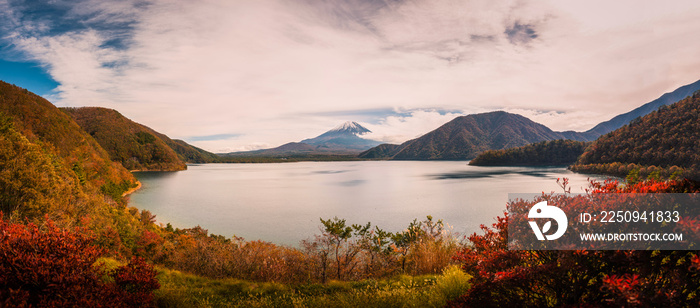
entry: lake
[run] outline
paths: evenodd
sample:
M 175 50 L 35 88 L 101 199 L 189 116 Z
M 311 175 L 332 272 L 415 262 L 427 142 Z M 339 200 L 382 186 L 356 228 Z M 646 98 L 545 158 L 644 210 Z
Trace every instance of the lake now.
M 404 230 L 413 219 L 421 220 L 430 215 L 447 223 L 455 233 L 470 234 L 479 230 L 479 224 L 492 224 L 496 216 L 503 214 L 509 193 L 563 192 L 556 182 L 557 178 L 568 177 L 572 186 L 572 192 L 582 192 L 587 185 L 587 175 L 573 173 L 561 167 L 484 167 L 470 166 L 464 161 L 355 161 L 351 162 L 310 162 L 259 164 L 215 164 L 189 165 L 187 171 L 173 172 L 142 172 L 134 173 L 144 186 L 130 196 L 130 206 L 151 211 L 161 223 L 171 223 L 174 227 L 187 228 L 199 225 L 213 233 L 229 237 L 235 235 L 250 240 L 262 240 L 296 247 L 300 241 L 319 233 L 320 218 L 344 217 L 349 224 L 364 224 L 368 222 L 392 232 Z

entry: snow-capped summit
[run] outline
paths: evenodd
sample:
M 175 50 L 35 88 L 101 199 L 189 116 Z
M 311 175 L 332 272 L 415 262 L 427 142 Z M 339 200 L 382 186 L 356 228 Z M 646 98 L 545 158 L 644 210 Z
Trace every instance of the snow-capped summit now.
M 365 139 L 358 136 L 372 132 L 358 123 L 353 121 L 348 121 L 314 138 L 302 140 L 301 143 L 303 143 L 325 148 L 349 149 L 356 150 L 366 150 L 381 143 L 373 140 Z
M 352 133 L 358 135 L 366 134 L 371 132 L 370 130 L 364 127 L 358 123 L 353 121 L 347 121 L 342 124 L 337 126 L 328 132 L 343 132 Z

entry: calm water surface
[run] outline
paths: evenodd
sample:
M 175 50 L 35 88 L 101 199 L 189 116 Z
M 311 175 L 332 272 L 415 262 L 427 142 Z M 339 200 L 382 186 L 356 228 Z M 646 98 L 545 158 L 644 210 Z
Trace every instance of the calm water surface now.
M 524 167 L 483 167 L 469 166 L 466 162 L 444 161 L 363 161 L 359 162 L 310 162 L 267 164 L 218 164 L 190 165 L 187 171 L 175 172 L 141 172 L 135 174 L 144 186 L 130 197 L 130 205 L 150 211 L 157 216 L 157 221 L 182 228 L 199 225 L 213 233 L 228 236 L 237 235 L 249 240 L 261 239 L 279 244 L 298 245 L 299 241 L 319 233 L 319 218 L 343 217 L 350 223 L 371 223 L 391 232 L 405 229 L 414 218 L 423 219 L 426 215 L 445 220 L 457 233 L 468 234 L 478 231 L 480 224 L 491 224 L 497 215 L 502 215 L 509 193 L 561 192 L 555 178 L 568 177 L 573 187 L 572 192 L 581 192 L 587 184 L 587 175 L 572 173 L 564 168 Z

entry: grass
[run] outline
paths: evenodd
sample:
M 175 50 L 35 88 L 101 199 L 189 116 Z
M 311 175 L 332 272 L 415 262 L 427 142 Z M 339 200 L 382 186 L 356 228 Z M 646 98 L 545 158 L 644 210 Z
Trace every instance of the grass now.
M 254 282 L 232 279 L 212 279 L 184 273 L 174 270 L 158 267 L 158 279 L 162 287 L 155 293 L 159 307 L 367 307 L 443 307 L 448 300 L 453 299 L 464 293 L 469 287 L 469 276 L 453 265 L 447 268 L 439 275 L 414 276 L 402 275 L 389 279 L 353 281 L 330 281 L 324 284 L 289 285 L 271 282 Z

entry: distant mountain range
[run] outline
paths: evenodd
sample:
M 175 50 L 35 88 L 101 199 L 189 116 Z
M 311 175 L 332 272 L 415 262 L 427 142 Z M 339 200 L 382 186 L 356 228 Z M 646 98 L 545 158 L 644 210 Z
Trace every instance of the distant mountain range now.
M 267 156 L 272 157 L 310 155 L 355 155 L 363 151 L 380 144 L 380 142 L 362 138 L 359 136 L 372 132 L 355 121 L 348 121 L 314 138 L 306 139 L 299 142 L 290 142 L 275 148 L 252 151 L 238 152 L 223 154 L 225 156 Z
M 555 132 L 543 125 L 535 122 L 523 116 L 502 111 L 496 111 L 487 113 L 475 114 L 459 117 L 420 137 L 406 142 L 400 145 L 382 145 L 371 149 L 360 154 L 359 158 L 379 158 L 401 160 L 464 160 L 471 159 L 483 151 L 512 148 L 542 141 L 562 139 L 571 139 L 583 141 L 588 141 L 587 137 L 579 133 L 569 132 L 565 133 Z
M 673 92 L 664 94 L 659 98 L 627 113 L 619 115 L 608 121 L 603 122 L 585 132 L 566 131 L 562 132 L 555 132 L 543 125 L 532 121 L 522 116 L 501 111 L 461 116 L 418 138 L 407 141 L 400 145 L 383 144 L 361 153 L 358 157 L 368 159 L 421 160 L 468 160 L 487 150 L 498 150 L 518 147 L 537 142 L 561 139 L 567 139 L 579 141 L 593 141 L 602 135 L 622 127 L 634 119 L 646 115 L 662 106 L 674 103 L 700 90 L 700 81 L 679 88 Z
M 483 151 L 514 148 L 537 142 L 562 139 L 581 141 L 591 141 L 663 106 L 676 102 L 700 90 L 700 81 L 681 87 L 631 111 L 601 123 L 586 132 L 555 132 L 543 125 L 532 121 L 522 116 L 501 111 L 470 115 L 459 117 L 420 137 L 400 144 L 384 144 L 361 137 L 371 131 L 356 122 L 348 121 L 316 137 L 288 143 L 275 148 L 254 151 L 214 154 L 190 145 L 181 140 L 174 140 L 143 125 L 134 122 L 124 117 L 118 111 L 102 108 L 77 108 L 63 109 L 63 113 L 70 116 L 68 121 L 57 115 L 50 114 L 49 120 L 31 120 L 39 116 L 37 112 L 49 108 L 34 95 L 22 89 L 16 91 L 9 85 L 6 93 L 16 96 L 7 99 L 4 110 L 6 115 L 24 120 L 16 123 L 18 129 L 30 139 L 39 136 L 55 146 L 60 151 L 72 140 L 63 140 L 61 135 L 69 135 L 62 130 L 79 125 L 80 132 L 70 134 L 75 135 L 89 133 L 91 142 L 96 142 L 100 145 L 89 145 L 99 151 L 92 156 L 104 157 L 105 149 L 111 159 L 132 170 L 181 170 L 185 168 L 185 163 L 242 162 L 241 157 L 247 157 L 285 159 L 292 156 L 298 159 L 326 157 L 326 159 L 356 157 L 363 159 L 429 160 L 470 160 Z M 76 154 L 60 152 L 63 156 Z M 84 167 L 90 169 L 92 165 Z

